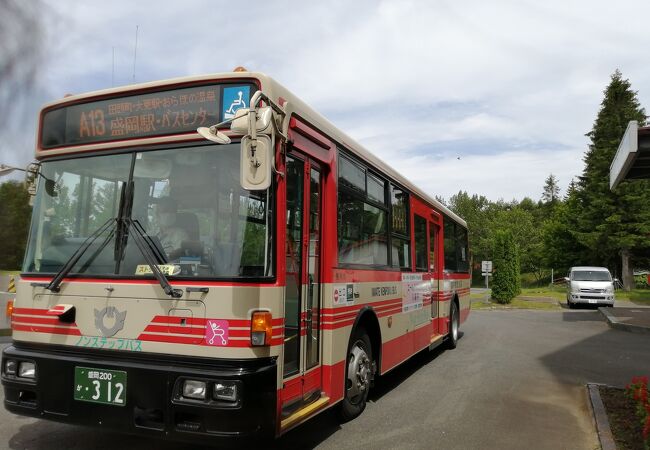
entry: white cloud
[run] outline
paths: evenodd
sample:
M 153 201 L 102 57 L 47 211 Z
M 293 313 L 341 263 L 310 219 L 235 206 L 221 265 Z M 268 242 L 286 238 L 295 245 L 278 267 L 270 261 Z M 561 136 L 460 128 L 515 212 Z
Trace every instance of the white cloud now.
M 35 94 L 31 102 L 52 100 L 64 94 L 104 88 L 111 85 L 112 51 L 115 47 L 115 84 L 132 82 L 135 26 L 139 26 L 137 81 L 230 70 L 239 65 L 269 73 L 360 142 L 431 193 L 448 196 L 462 189 L 496 198 L 539 197 L 544 178 L 552 171 L 565 185 L 582 171 L 582 155 L 588 142 L 584 135 L 591 128 L 610 74 L 618 67 L 638 91 L 642 104 L 650 104 L 650 76 L 642 56 L 650 41 L 643 13 L 645 1 L 612 2 L 579 0 L 574 2 L 492 1 L 333 1 L 219 2 L 192 0 L 172 3 L 118 0 L 105 5 L 77 0 L 49 1 L 51 28 L 56 29 L 48 48 L 50 57 L 44 62 L 42 84 L 48 93 Z M 7 144 L 0 147 L 0 161 L 27 162 L 31 157 L 31 149 L 10 153 Z M 421 174 L 425 163 L 433 176 Z

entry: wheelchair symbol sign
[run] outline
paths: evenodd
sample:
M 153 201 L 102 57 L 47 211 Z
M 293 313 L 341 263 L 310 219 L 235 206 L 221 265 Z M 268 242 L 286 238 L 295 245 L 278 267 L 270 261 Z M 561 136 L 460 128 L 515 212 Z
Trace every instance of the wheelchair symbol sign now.
M 223 100 L 222 115 L 224 120 L 232 118 L 235 116 L 235 112 L 239 109 L 249 107 L 250 91 L 250 86 L 236 86 L 234 87 L 228 87 L 223 89 Z

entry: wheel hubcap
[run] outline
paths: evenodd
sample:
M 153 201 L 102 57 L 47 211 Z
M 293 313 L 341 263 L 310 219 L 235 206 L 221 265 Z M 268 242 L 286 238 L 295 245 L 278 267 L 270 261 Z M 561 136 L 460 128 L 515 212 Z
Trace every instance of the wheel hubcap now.
M 371 363 L 369 358 L 365 350 L 356 343 L 350 352 L 347 371 L 348 375 L 347 384 L 347 398 L 353 403 L 358 403 L 368 389 L 370 383 Z

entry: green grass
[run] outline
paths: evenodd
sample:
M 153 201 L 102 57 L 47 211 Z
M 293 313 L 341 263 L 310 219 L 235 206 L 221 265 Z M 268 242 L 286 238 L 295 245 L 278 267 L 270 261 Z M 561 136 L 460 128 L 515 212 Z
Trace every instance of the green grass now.
M 552 287 L 545 287 L 523 288 L 520 296 L 535 297 L 545 297 L 554 299 L 561 300 L 566 298 L 566 286 L 554 286 Z
M 625 292 L 620 290 L 616 291 L 615 295 L 616 299 L 627 300 L 635 304 L 644 305 L 650 305 L 650 290 L 646 289 L 634 289 L 629 292 Z
M 558 302 L 564 300 L 566 295 L 564 289 L 554 288 L 523 288 L 522 293 L 509 304 L 503 305 L 491 300 L 484 302 L 488 294 L 484 293 L 478 294 L 469 294 L 472 301 L 472 309 L 523 309 L 546 310 L 560 310 L 562 309 Z
M 18 275 L 20 274 L 20 270 L 12 270 L 14 271 L 6 270 L 0 270 L 0 275 Z
M 472 303 L 472 309 L 476 310 L 485 309 L 522 309 L 545 310 L 561 310 L 562 308 L 556 303 L 541 302 L 524 300 L 516 297 L 510 304 L 504 305 L 491 301 L 488 303 L 477 301 Z

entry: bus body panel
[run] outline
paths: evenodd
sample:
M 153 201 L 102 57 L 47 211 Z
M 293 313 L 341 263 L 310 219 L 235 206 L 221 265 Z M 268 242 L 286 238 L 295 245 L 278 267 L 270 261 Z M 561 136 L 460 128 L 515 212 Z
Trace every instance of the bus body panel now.
M 470 273 L 448 273 L 444 269 L 442 216 L 449 217 L 462 227 L 467 227 L 464 221 L 354 141 L 278 83 L 261 73 L 212 75 L 150 83 L 79 95 L 46 105 L 43 111 L 68 103 L 78 103 L 93 99 L 147 92 L 214 81 L 252 81 L 273 100 L 288 106 L 283 131 L 289 135 L 295 150 L 314 160 L 322 176 L 322 207 L 321 216 L 319 365 L 301 373 L 283 379 L 285 310 L 286 268 L 287 182 L 282 176 L 276 176 L 277 193 L 274 203 L 275 278 L 271 282 L 172 280 L 173 287 L 184 290 L 182 299 L 166 297 L 156 279 L 65 278 L 59 294 L 50 293 L 41 286 L 52 278 L 25 273 L 19 285 L 13 320 L 14 345 L 3 353 L 3 381 L 7 409 L 20 414 L 195 442 L 224 437 L 283 434 L 283 405 L 306 392 L 304 385 L 319 387 L 331 406 L 344 399 L 347 348 L 361 313 L 374 315 L 379 326 L 378 373 L 383 375 L 416 353 L 443 339 L 448 333 L 451 302 L 458 301 L 461 323 L 468 319 Z M 413 219 L 415 212 L 428 220 L 428 227 L 436 227 L 435 255 L 429 270 L 361 269 L 339 265 L 337 239 L 337 150 L 343 148 L 384 176 L 407 190 L 410 200 L 411 267 L 415 267 Z M 121 407 L 96 405 L 71 399 L 75 368 L 82 366 L 126 370 L 133 390 L 127 399 L 127 415 Z M 242 397 L 238 405 L 200 405 L 178 400 L 178 380 L 195 376 L 215 383 L 221 379 L 242 381 Z M 144 151 L 149 147 L 178 142 L 203 142 L 196 132 L 49 149 L 37 148 L 36 158 L 46 161 L 49 157 L 133 148 Z M 254 347 L 250 343 L 251 313 L 259 310 L 271 312 L 274 321 L 270 346 Z M 5 376 L 4 361 L 10 358 L 20 361 L 36 361 L 39 368 L 38 384 Z M 49 314 L 56 307 L 74 307 L 74 320 Z M 278 143 L 275 166 L 279 172 L 285 171 L 285 149 Z M 188 287 L 208 287 L 208 293 L 184 291 Z M 55 395 L 47 391 L 54 381 L 62 388 Z M 306 333 L 305 316 L 301 316 L 299 337 Z M 343 289 L 351 293 L 343 300 L 340 295 Z

